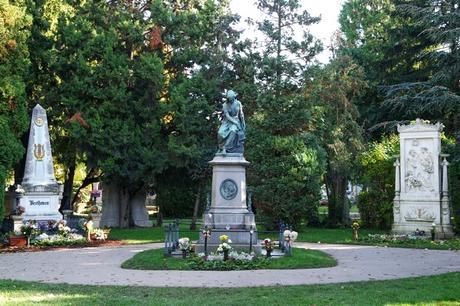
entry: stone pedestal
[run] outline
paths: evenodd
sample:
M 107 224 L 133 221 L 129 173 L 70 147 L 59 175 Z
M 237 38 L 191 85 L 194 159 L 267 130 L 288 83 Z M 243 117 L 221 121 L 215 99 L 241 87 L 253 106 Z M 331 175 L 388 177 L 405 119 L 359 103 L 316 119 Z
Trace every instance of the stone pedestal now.
M 403 234 L 410 234 L 417 230 L 425 231 L 428 236 L 434 224 L 437 238 L 441 238 L 453 236 L 452 227 L 450 223 L 450 212 L 447 185 L 447 160 L 441 164 L 441 144 L 440 137 L 443 126 L 439 123 L 435 125 L 429 124 L 417 119 L 414 124 L 397 127 L 400 134 L 400 155 L 395 164 L 396 173 L 395 178 L 394 219 L 393 232 Z
M 24 223 L 23 224 L 24 217 L 22 216 L 15 215 L 11 215 L 10 217 L 13 221 L 13 231 L 16 232 L 20 232 L 22 227 Z
M 232 246 L 236 248 L 247 249 L 250 243 L 250 231 L 253 230 L 252 239 L 252 246 L 257 247 L 257 235 L 254 215 L 247 203 L 246 168 L 249 164 L 241 154 L 236 153 L 230 154 L 216 154 L 213 160 L 209 162 L 213 169 L 211 197 L 210 207 L 208 207 L 203 216 L 204 226 L 212 230 L 212 234 L 208 240 L 209 250 L 215 250 L 220 242 L 219 235 L 228 235 L 232 242 Z M 204 239 L 201 235 L 199 242 L 199 249 L 204 242 Z
M 25 208 L 25 213 L 23 214 L 24 220 L 61 220 L 62 216 L 59 211 L 62 189 L 55 179 L 52 154 L 48 128 L 47 116 L 45 111 L 38 103 L 33 110 L 30 126 L 29 138 L 24 175 L 22 183 L 22 187 L 24 190 L 24 195 L 20 200 L 20 205 Z
M 91 219 L 93 223 L 94 228 L 100 228 L 101 216 L 103 214 L 99 213 L 92 213 L 90 214 L 91 218 Z

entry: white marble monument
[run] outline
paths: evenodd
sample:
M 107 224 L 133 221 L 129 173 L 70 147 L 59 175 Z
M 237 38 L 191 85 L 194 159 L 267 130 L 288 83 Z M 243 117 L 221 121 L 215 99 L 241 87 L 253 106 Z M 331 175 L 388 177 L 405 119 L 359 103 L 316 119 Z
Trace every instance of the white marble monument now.
M 433 125 L 417 119 L 415 123 L 408 125 L 401 125 L 397 127 L 400 134 L 400 154 L 395 163 L 395 194 L 393 211 L 394 215 L 393 232 L 406 234 L 424 230 L 428 235 L 434 224 L 437 237 L 449 237 L 453 235 L 450 219 L 447 167 L 448 163 L 446 159 L 447 155 L 441 154 L 441 142 L 440 138 L 443 127 L 440 123 Z
M 62 189 L 55 179 L 53 163 L 46 111 L 38 103 L 33 110 L 31 122 L 24 175 L 22 182 L 22 187 L 25 192 L 24 196 L 20 199 L 20 205 L 25 208 L 25 213 L 23 214 L 24 220 L 61 220 L 62 216 L 58 210 L 60 206 L 60 201 L 62 193 Z

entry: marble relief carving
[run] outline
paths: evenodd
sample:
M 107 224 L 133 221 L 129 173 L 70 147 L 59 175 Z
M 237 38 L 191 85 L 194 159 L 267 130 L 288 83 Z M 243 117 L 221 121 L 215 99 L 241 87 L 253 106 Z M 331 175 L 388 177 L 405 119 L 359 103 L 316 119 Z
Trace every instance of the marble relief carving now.
M 405 218 L 406 221 L 420 221 L 431 222 L 435 220 L 435 215 L 431 210 L 424 208 L 414 208 L 412 209 L 406 213 Z
M 406 160 L 406 173 L 405 178 L 406 186 L 408 191 L 426 191 L 431 192 L 435 190 L 433 183 L 434 165 L 434 161 L 432 153 L 426 147 L 422 147 L 418 148 L 418 141 L 414 140 L 411 148 L 408 153 L 408 156 Z

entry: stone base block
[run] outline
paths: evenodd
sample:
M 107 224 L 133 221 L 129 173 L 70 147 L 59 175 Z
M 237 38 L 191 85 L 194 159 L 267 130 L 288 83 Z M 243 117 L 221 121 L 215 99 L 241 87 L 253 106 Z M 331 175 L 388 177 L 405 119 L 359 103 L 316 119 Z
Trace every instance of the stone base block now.
M 250 230 L 212 230 L 211 235 L 208 239 L 208 244 L 221 244 L 219 237 L 222 235 L 227 235 L 232 242 L 232 244 L 241 244 L 249 246 L 251 238 Z M 252 244 L 255 245 L 258 241 L 257 232 L 254 228 L 254 232 L 252 235 Z M 204 236 L 201 234 L 198 243 L 204 243 Z
M 62 220 L 63 218 L 62 214 L 58 212 L 60 204 L 59 195 L 51 192 L 31 192 L 24 195 L 20 200 L 20 205 L 25 208 L 25 213 L 21 216 L 23 216 L 25 221 L 30 220 L 42 221 L 49 220 Z
M 235 229 L 242 229 L 249 230 L 251 227 L 255 230 L 256 227 L 254 213 L 249 213 L 246 209 L 246 212 L 218 212 L 205 214 L 204 220 L 204 224 L 210 228 L 219 229 L 228 229 L 226 228 Z
M 244 252 L 249 253 L 249 244 L 232 244 L 232 249 L 238 252 Z M 218 248 L 219 244 L 208 244 L 207 247 L 207 252 L 210 253 L 216 253 Z M 262 247 L 257 244 L 253 244 L 252 247 L 251 252 L 253 252 L 257 254 L 262 254 Z M 200 243 L 199 242 L 196 246 L 196 253 L 203 253 L 205 252 L 204 248 L 204 244 Z
M 24 219 L 24 221 L 30 220 L 41 221 L 59 221 L 63 219 L 63 216 L 59 213 L 55 213 L 57 214 L 52 214 L 34 215 L 29 215 L 25 214 L 23 215 Z
M 153 227 L 153 221 L 149 220 L 135 220 L 133 221 L 135 226 L 138 227 Z
M 393 224 L 392 231 L 395 234 L 413 234 L 417 229 L 420 231 L 425 231 L 425 235 L 429 237 L 431 236 L 431 231 L 432 227 L 431 223 L 427 222 L 413 222 L 409 223 L 397 223 Z M 451 225 L 446 226 L 436 225 L 436 239 L 450 238 L 454 236 L 454 234 Z

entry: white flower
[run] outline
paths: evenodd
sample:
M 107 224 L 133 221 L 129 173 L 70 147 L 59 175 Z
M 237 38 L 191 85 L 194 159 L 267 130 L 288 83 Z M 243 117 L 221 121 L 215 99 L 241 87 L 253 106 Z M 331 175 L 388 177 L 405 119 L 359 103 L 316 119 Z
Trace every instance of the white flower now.
M 188 250 L 190 246 L 190 239 L 186 237 L 182 238 L 180 238 L 178 242 L 179 242 L 179 246 L 181 250 Z
M 35 240 L 40 240 L 38 241 L 44 240 L 49 238 L 49 236 L 45 233 L 43 233 L 41 234 L 36 237 L 35 236 Z
M 298 233 L 295 231 L 292 231 L 290 235 L 290 238 L 293 243 L 297 238 L 298 236 Z

